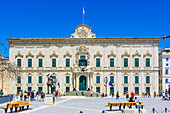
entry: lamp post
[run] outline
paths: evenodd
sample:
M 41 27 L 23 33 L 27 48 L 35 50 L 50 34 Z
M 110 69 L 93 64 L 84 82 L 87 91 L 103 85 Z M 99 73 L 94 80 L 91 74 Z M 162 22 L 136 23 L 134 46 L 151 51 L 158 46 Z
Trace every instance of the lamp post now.
M 106 84 L 105 91 L 106 91 L 105 95 L 107 98 L 107 84 L 108 80 L 107 76 L 105 77 L 104 78 L 104 83 Z

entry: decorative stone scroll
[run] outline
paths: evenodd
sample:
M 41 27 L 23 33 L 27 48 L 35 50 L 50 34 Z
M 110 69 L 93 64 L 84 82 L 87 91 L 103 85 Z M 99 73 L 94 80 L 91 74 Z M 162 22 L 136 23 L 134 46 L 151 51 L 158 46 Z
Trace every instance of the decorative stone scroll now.
M 94 58 L 98 57 L 102 57 L 102 55 L 98 50 L 97 52 L 94 56 Z
M 141 55 L 138 51 L 137 49 L 136 52 L 131 56 L 134 57 L 136 56 L 141 57 Z
M 26 54 L 26 58 L 31 57 L 33 58 L 35 56 L 29 51 L 27 55 Z
M 112 57 L 116 57 L 116 53 L 115 55 L 112 49 L 109 55 L 108 53 L 108 58 L 112 56 Z
M 19 57 L 23 58 L 23 56 L 19 50 L 16 56 L 15 54 L 15 58 Z
M 130 57 L 130 55 L 127 51 L 126 49 L 125 51 L 122 55 L 123 58 L 125 56 Z
M 69 57 L 71 58 L 72 55 L 67 51 L 64 55 L 64 58 L 68 56 Z
M 152 57 L 152 54 L 147 50 L 145 54 L 142 56 L 145 57 L 147 56 Z
M 37 54 L 36 58 L 41 57 L 43 57 L 44 59 L 45 55 L 42 55 L 44 54 L 40 51 L 38 55 Z
M 54 50 L 53 52 L 50 56 L 50 58 L 55 57 L 57 58 L 58 56 L 55 52 Z

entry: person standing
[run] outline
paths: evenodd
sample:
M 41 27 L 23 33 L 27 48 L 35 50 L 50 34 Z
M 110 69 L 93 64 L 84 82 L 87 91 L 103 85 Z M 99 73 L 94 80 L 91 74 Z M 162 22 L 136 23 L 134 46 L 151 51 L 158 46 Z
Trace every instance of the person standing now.
M 3 94 L 3 90 L 1 88 L 0 92 L 0 96 L 4 95 Z
M 31 101 L 35 100 L 34 99 L 34 91 L 31 91 Z
M 19 94 L 20 98 L 21 102 L 23 98 L 23 91 L 21 90 Z
M 56 94 L 56 99 L 57 99 L 59 95 L 59 91 L 57 89 Z
M 23 95 L 24 97 L 24 102 L 26 100 L 27 96 L 27 92 L 25 90 Z
M 128 90 L 126 93 L 126 98 L 128 102 L 129 97 Z
M 41 90 L 41 101 L 44 101 L 44 94 Z
M 116 98 L 116 102 L 118 100 L 120 103 L 119 96 L 120 98 L 119 94 L 119 91 L 117 91 Z
M 132 90 L 131 95 L 131 96 L 134 101 L 134 94 Z
M 93 94 L 93 93 L 91 90 L 91 98 Z
M 36 95 L 36 100 L 39 101 L 39 94 L 37 90 Z
M 30 100 L 30 91 L 28 91 L 27 94 L 28 100 Z

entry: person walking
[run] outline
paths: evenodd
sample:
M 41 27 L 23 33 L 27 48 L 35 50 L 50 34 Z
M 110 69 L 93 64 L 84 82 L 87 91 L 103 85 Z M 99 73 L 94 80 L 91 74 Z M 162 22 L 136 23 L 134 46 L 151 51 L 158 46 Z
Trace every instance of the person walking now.
M 19 94 L 20 98 L 21 102 L 23 98 L 23 91 L 21 90 Z
M 128 102 L 129 97 L 128 90 L 126 93 L 126 98 Z
M 59 91 L 57 89 L 56 94 L 56 99 L 57 99 L 59 95 Z
M 39 101 L 39 94 L 37 90 L 36 95 L 36 100 Z
M 27 96 L 27 92 L 25 90 L 23 95 L 24 97 L 24 102 L 26 100 Z
M 134 101 L 134 94 L 132 90 L 131 95 L 131 96 Z
M 3 90 L 1 88 L 0 92 L 0 96 L 4 95 L 3 94 Z
M 93 93 L 91 90 L 91 98 L 93 94 Z
M 116 98 L 116 102 L 118 100 L 120 103 L 119 96 L 120 98 L 119 94 L 119 91 L 117 91 Z
M 28 91 L 27 94 L 28 100 L 30 100 L 30 91 Z
M 34 91 L 31 91 L 31 95 L 30 93 L 31 97 L 31 101 L 35 100 L 34 99 Z

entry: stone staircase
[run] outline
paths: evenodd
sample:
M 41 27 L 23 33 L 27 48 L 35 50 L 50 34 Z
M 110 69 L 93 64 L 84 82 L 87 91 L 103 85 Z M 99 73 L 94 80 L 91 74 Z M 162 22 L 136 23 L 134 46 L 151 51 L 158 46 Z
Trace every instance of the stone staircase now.
M 77 96 L 76 93 L 77 92 L 78 94 L 78 96 L 83 96 L 82 93 L 83 91 L 71 91 L 71 92 L 66 93 L 66 96 Z M 84 91 L 84 94 L 85 97 L 90 97 L 91 95 L 91 91 Z M 93 97 L 96 97 L 96 92 L 93 92 Z

